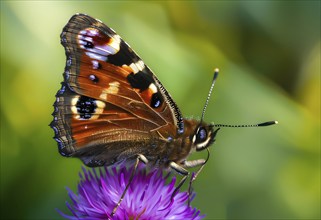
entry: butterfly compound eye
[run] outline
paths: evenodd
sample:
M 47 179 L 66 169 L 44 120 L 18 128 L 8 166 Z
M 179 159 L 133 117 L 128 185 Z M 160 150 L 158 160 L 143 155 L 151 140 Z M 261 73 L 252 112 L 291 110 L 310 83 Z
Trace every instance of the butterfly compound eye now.
M 196 142 L 196 144 L 201 143 L 207 140 L 207 132 L 205 128 L 204 127 L 200 127 L 197 131 L 196 136 L 195 144 Z
M 213 140 L 211 133 L 212 135 L 211 131 L 206 128 L 206 127 L 201 126 L 199 127 L 198 127 L 195 133 L 192 138 L 192 143 L 195 145 L 196 151 L 200 151 L 206 149 L 211 143 L 212 138 Z

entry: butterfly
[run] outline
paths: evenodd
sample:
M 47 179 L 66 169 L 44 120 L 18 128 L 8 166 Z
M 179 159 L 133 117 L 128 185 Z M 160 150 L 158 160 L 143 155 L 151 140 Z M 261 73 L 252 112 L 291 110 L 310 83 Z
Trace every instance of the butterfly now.
M 189 175 L 188 167 L 200 167 L 194 178 L 201 171 L 208 158 L 189 161 L 188 157 L 192 152 L 206 150 L 214 143 L 219 127 L 213 123 L 204 123 L 203 118 L 209 95 L 204 108 L 201 120 L 185 119 L 169 93 L 150 69 L 125 41 L 110 28 L 98 20 L 84 14 L 74 14 L 64 28 L 61 34 L 61 43 L 64 47 L 66 56 L 66 64 L 60 90 L 56 93 L 56 100 L 54 104 L 53 120 L 50 125 L 55 134 L 54 138 L 58 144 L 59 153 L 64 156 L 80 158 L 86 165 L 92 167 L 113 165 L 125 161 L 134 161 L 134 173 L 140 161 L 151 166 L 163 168 L 171 168 L 184 176 L 179 185 L 180 187 Z M 211 91 L 218 73 L 218 69 L 214 75 Z M 125 195 L 129 182 L 121 198 Z

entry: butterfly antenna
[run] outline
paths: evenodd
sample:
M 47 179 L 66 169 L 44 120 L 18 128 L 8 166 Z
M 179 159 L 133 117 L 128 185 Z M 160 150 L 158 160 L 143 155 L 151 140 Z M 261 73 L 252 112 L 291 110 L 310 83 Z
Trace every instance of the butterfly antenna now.
M 214 74 L 211 86 L 206 100 L 202 113 L 201 117 L 201 121 L 202 123 L 205 113 L 206 109 L 208 105 L 212 91 L 214 87 L 216 80 L 218 76 L 219 70 L 217 67 L 214 71 Z
M 216 127 L 263 127 L 273 125 L 278 124 L 278 121 L 267 121 L 269 122 L 258 123 L 260 124 L 244 125 L 234 125 L 218 124 L 213 125 Z

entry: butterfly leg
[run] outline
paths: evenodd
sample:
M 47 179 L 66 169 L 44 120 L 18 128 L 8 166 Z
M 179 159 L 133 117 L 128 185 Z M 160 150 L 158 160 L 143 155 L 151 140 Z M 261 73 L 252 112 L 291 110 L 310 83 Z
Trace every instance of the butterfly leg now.
M 208 154 L 206 160 L 202 159 L 190 161 L 185 161 L 184 163 L 184 167 L 188 168 L 197 167 L 195 166 L 200 166 L 196 173 L 192 175 L 189 184 L 188 192 L 189 194 L 188 205 L 190 205 L 190 201 L 191 201 L 190 197 L 192 193 L 192 182 L 196 180 L 197 177 L 204 167 L 208 160 L 210 156 L 210 152 L 208 148 L 207 149 Z
M 169 165 L 170 167 L 180 174 L 183 175 L 183 178 L 182 178 L 172 194 L 171 199 L 171 204 L 173 201 L 174 196 L 178 193 L 179 190 L 185 182 L 189 174 L 190 174 L 188 170 L 184 168 L 190 168 L 198 166 L 200 166 L 200 167 L 194 175 L 192 175 L 189 185 L 188 194 L 189 196 L 188 201 L 188 205 L 190 205 L 190 196 L 192 192 L 192 183 L 196 178 L 203 168 L 209 158 L 209 151 L 207 147 L 208 155 L 208 156 L 206 160 L 202 159 L 190 161 L 183 161 L 185 162 L 181 165 L 178 164 L 172 161 Z
M 185 168 L 178 164 L 172 161 L 171 163 L 170 161 L 170 167 L 180 174 L 183 175 L 183 178 L 182 178 L 172 194 L 171 198 L 171 202 L 172 202 L 174 197 L 178 192 L 179 190 L 186 180 L 189 174 L 189 171 L 185 169 Z
M 188 198 L 188 205 L 190 206 L 192 192 L 193 190 L 192 186 L 192 182 L 196 179 L 198 175 L 202 170 L 206 163 L 206 160 L 202 159 L 198 159 L 200 160 L 189 161 L 185 161 L 185 167 L 190 167 L 190 168 L 198 166 L 200 166 L 196 173 L 193 173 L 191 177 L 189 182 L 188 193 L 189 197 Z
M 138 155 L 137 156 L 136 161 L 134 165 L 134 167 L 131 173 L 131 175 L 127 184 L 124 191 L 123 192 L 118 202 L 114 208 L 111 214 L 112 217 L 116 212 L 117 209 L 121 203 L 131 183 L 136 172 L 138 165 L 140 161 L 144 163 L 145 164 L 149 163 L 148 162 L 147 158 L 144 155 L 140 154 Z

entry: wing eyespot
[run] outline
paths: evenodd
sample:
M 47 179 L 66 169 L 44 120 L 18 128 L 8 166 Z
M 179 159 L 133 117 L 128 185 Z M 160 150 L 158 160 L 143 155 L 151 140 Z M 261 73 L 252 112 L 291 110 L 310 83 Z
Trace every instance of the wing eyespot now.
M 163 102 L 163 100 L 160 94 L 158 93 L 154 93 L 151 98 L 151 104 L 150 104 L 152 108 L 157 108 L 161 106 Z

